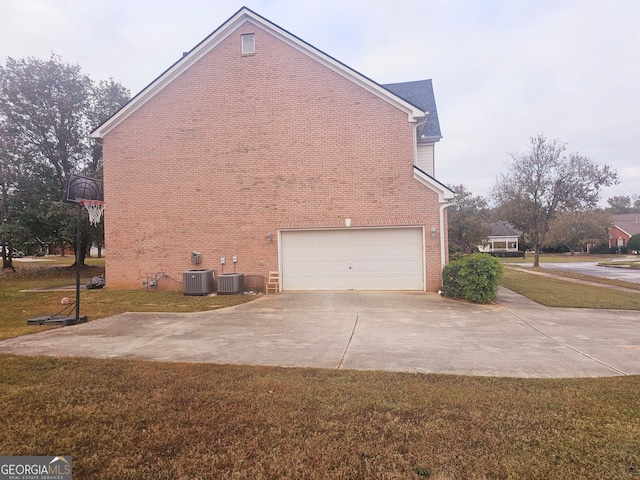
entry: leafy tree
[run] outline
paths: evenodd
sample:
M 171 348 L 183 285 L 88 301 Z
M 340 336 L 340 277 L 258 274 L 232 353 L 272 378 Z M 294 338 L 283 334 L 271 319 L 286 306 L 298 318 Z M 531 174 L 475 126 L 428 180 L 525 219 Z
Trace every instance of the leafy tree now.
M 16 236 L 15 227 L 10 221 L 12 215 L 13 207 L 12 201 L 18 166 L 12 153 L 14 149 L 12 143 L 12 137 L 5 122 L 0 119 L 0 248 L 2 256 L 3 268 L 9 268 L 13 269 L 12 257 L 11 253 L 13 246 L 13 240 Z
M 630 196 L 615 196 L 608 199 L 607 202 L 609 204 L 608 211 L 613 214 L 623 214 L 640 212 L 640 196 L 636 195 Z
M 21 225 L 26 230 L 25 237 L 38 238 L 44 243 L 70 244 L 75 247 L 74 236 L 77 214 L 75 207 L 61 203 L 64 186 L 70 173 L 79 173 L 100 178 L 102 174 L 102 147 L 89 139 L 89 133 L 127 101 L 129 93 L 124 87 L 112 81 L 96 83 L 82 73 L 79 66 L 66 64 L 55 54 L 48 60 L 29 58 L 17 59 L 7 58 L 5 67 L 0 65 L 0 116 L 11 135 L 11 154 L 13 163 L 21 168 L 10 193 L 15 209 L 8 222 Z M 85 216 L 83 243 L 79 256 L 82 263 L 90 241 L 103 237 L 102 230 L 90 227 Z
M 627 244 L 627 248 L 630 250 L 633 250 L 637 252 L 640 252 L 640 234 L 635 234 L 630 237 L 630 238 Z
M 88 115 L 92 129 L 97 127 L 109 118 L 115 112 L 129 100 L 129 91 L 120 84 L 111 79 L 108 81 L 102 81 L 93 86 L 90 109 Z M 101 142 L 94 141 L 91 146 L 91 159 L 86 168 L 84 173 L 91 177 L 102 178 L 103 174 L 102 169 L 103 150 Z M 92 226 L 89 231 L 91 236 L 90 242 L 98 247 L 98 256 L 101 256 L 101 252 L 104 247 L 104 222 L 100 222 L 97 226 Z
M 493 189 L 493 195 L 501 217 L 529 236 L 534 246 L 534 267 L 539 267 L 539 254 L 552 221 L 560 212 L 583 210 L 595 207 L 602 187 L 617 184 L 617 173 L 608 166 L 600 165 L 577 153 L 566 154 L 566 145 L 557 139 L 549 141 L 543 134 L 530 138 L 530 150 L 526 153 L 512 153 L 508 172 L 500 175 Z
M 454 205 L 448 209 L 448 234 L 449 242 L 465 252 L 469 253 L 477 250 L 477 246 L 483 243 L 491 232 L 487 225 L 488 209 L 488 202 L 481 196 L 473 196 L 471 192 L 463 185 L 454 185 L 449 187 L 456 193 L 456 200 Z
M 632 208 L 631 198 L 628 196 L 615 196 L 608 199 L 607 202 L 609 205 L 609 209 L 611 213 L 616 214 L 623 214 L 631 212 Z
M 611 224 L 611 219 L 609 215 L 603 211 L 595 210 L 577 211 L 567 211 L 559 213 L 550 223 L 550 227 L 544 243 L 548 246 L 554 246 L 563 245 L 569 248 L 571 255 L 574 255 L 577 247 L 580 248 L 588 243 L 595 244 L 606 242 L 608 238 L 607 233 L 607 229 Z

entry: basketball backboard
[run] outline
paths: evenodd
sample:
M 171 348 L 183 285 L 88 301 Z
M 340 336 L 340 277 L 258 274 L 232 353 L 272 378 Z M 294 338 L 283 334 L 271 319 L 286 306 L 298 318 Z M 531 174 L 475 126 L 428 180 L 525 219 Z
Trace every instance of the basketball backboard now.
M 64 191 L 63 201 L 66 203 L 79 204 L 84 200 L 103 200 L 103 182 L 100 180 L 76 174 L 69 174 Z

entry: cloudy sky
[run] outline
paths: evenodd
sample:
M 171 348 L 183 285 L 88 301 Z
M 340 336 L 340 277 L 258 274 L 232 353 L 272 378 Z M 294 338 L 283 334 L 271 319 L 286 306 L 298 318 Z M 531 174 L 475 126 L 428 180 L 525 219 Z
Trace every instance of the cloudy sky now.
M 443 138 L 436 147 L 436 177 L 446 184 L 465 184 L 474 194 L 487 195 L 512 153 L 526 152 L 530 136 L 541 134 L 567 142 L 568 151 L 575 151 L 617 169 L 622 183 L 604 190 L 602 200 L 615 195 L 640 195 L 640 157 L 636 154 L 640 127 L 640 4 L 639 0 L 375 0 L 27 0 L 0 0 L 0 60 L 30 56 L 46 59 L 54 52 L 66 62 L 77 64 L 96 81 L 111 78 L 137 93 L 244 5 L 380 84 L 433 78 Z

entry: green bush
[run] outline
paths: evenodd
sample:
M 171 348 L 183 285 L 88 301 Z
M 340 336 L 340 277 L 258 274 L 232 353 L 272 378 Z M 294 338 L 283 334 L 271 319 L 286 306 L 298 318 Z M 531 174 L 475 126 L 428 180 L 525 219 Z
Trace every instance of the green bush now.
M 455 298 L 463 298 L 476 303 L 488 303 L 495 299 L 497 293 L 498 281 L 503 274 L 501 263 L 495 258 L 486 254 L 473 254 L 451 262 L 443 268 L 443 294 L 448 297 Z
M 589 251 L 590 254 L 605 254 L 609 253 L 609 248 L 608 244 L 601 244 L 599 245 L 595 245 L 590 248 Z
M 631 236 L 627 244 L 628 249 L 636 251 L 640 251 L 640 233 Z
M 452 298 L 463 298 L 463 289 L 462 278 L 460 275 L 460 270 L 462 267 L 462 259 L 457 259 L 449 262 L 442 270 L 442 277 L 443 285 L 442 289 L 443 295 Z

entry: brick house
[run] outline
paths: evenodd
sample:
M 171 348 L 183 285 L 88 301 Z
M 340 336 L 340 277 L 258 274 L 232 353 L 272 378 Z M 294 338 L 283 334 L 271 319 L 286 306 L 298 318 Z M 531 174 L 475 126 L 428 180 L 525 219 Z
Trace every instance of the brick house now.
M 126 105 L 91 134 L 104 146 L 105 237 L 109 255 L 105 266 L 109 288 L 139 288 L 147 277 L 163 272 L 159 287 L 181 289 L 182 272 L 195 268 L 215 269 L 216 274 L 236 272 L 245 274 L 245 287 L 260 290 L 269 271 L 280 270 L 282 290 L 329 289 L 384 289 L 436 291 L 441 287 L 441 269 L 447 259 L 446 207 L 452 204 L 454 193 L 434 177 L 434 145 L 441 137 L 431 80 L 382 86 L 244 7 L 147 86 Z M 201 263 L 193 266 L 191 252 L 200 252 Z
M 630 214 L 616 214 L 612 216 L 613 225 L 609 229 L 609 247 L 626 247 L 631 236 L 640 233 L 640 214 L 636 213 L 632 213 Z

